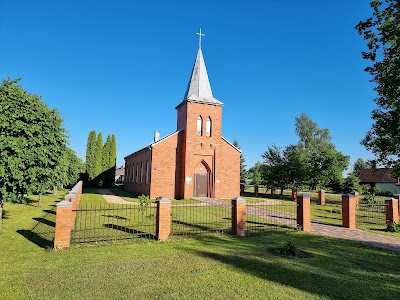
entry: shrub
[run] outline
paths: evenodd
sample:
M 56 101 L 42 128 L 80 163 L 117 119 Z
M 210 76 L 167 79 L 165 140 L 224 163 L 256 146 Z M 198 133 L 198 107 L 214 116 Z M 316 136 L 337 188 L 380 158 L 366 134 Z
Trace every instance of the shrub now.
M 389 232 L 400 232 L 400 224 L 397 224 L 392 222 L 387 225 L 387 229 L 385 229 Z

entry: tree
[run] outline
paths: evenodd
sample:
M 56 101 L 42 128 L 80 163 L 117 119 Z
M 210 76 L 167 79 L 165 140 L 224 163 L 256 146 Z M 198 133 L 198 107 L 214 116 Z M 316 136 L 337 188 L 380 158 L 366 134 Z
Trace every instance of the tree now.
M 351 174 L 344 180 L 343 185 L 343 192 L 346 193 L 350 193 L 354 191 L 356 191 L 360 193 L 362 190 L 362 186 L 361 188 L 359 180 L 357 176 L 353 174 Z
M 367 149 L 372 151 L 376 156 L 379 162 L 390 166 L 394 166 L 396 175 L 400 177 L 400 142 L 400 125 L 399 121 L 400 111 L 400 15 L 400 5 L 399 0 L 374 0 L 369 3 L 373 10 L 372 17 L 360 22 L 356 25 L 356 29 L 361 36 L 362 34 L 367 43 L 368 51 L 362 53 L 363 58 L 373 63 L 364 70 L 372 76 L 371 81 L 377 84 L 373 89 L 377 92 L 377 96 L 374 100 L 378 107 L 372 111 L 372 118 L 375 122 L 367 133 L 362 142 Z
M 103 149 L 102 134 L 103 133 L 99 132 L 96 143 L 95 152 L 95 156 L 94 173 L 95 177 L 97 177 L 97 181 L 100 181 L 100 178 L 98 178 L 99 174 L 100 176 L 102 172 L 102 159 Z
M 307 162 L 305 159 L 304 153 L 297 145 L 290 145 L 283 149 L 273 144 L 262 156 L 264 159 L 264 163 L 262 167 L 262 176 L 268 185 L 278 186 L 281 190 L 281 195 L 283 194 L 283 190 L 291 185 L 291 186 L 295 186 L 303 182 L 306 178 Z
M 111 166 L 110 165 L 111 145 L 111 138 L 109 134 L 107 137 L 107 139 L 102 149 L 102 172 L 106 172 Z
M 341 152 L 337 151 L 335 145 L 331 141 L 331 137 L 328 129 L 320 129 L 317 124 L 312 121 L 304 112 L 300 117 L 295 118 L 296 133 L 299 135 L 299 142 L 297 147 L 300 151 L 304 151 L 303 158 L 304 156 L 303 162 L 306 161 L 308 166 L 305 168 L 306 176 L 310 189 L 314 190 L 318 187 L 328 186 L 332 182 L 340 180 L 342 177 L 342 173 L 347 167 L 349 163 L 349 156 L 345 156 Z
M 362 170 L 368 167 L 368 165 L 366 161 L 360 157 L 359 157 L 354 164 L 353 168 L 353 172 L 352 172 L 354 176 L 358 177 L 361 171 Z
M 262 180 L 261 173 L 262 163 L 260 162 L 256 162 L 254 166 L 249 169 L 248 176 L 252 181 L 252 184 L 257 185 L 257 186 L 261 184 Z
M 243 153 L 241 153 L 240 158 L 240 181 L 241 183 L 245 183 L 247 173 L 246 169 L 246 165 L 244 164 L 245 160 Z M 235 140 L 234 139 L 233 144 L 236 148 L 241 149 L 237 140 Z
M 42 193 L 46 190 L 62 182 L 64 166 L 64 157 L 67 150 L 67 139 L 66 132 L 62 125 L 62 120 L 57 110 L 50 108 L 42 102 L 40 96 L 30 94 L 17 84 L 20 79 L 15 80 L 7 79 L 0 86 L 0 207 L 3 201 L 22 202 L 25 195 L 34 192 Z
M 97 151 L 96 144 L 96 137 L 97 135 L 95 130 L 92 130 L 89 134 L 87 142 L 86 153 L 86 169 L 88 176 L 88 180 L 90 181 L 92 180 L 97 176 L 95 175 L 96 171 L 96 167 L 95 169 L 96 161 L 96 149 Z

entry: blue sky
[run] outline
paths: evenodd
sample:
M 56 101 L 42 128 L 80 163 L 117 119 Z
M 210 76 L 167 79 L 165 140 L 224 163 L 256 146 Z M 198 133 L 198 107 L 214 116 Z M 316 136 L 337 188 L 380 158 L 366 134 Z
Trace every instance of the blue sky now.
M 361 58 L 361 51 L 366 50 L 366 44 L 353 28 L 360 20 L 369 17 L 371 13 L 368 0 L 346 0 L 324 1 L 317 0 L 257 1 L 59 1 L 22 1 L 0 0 L 0 78 L 23 78 L 20 84 L 31 93 L 42 95 L 42 100 L 52 108 L 58 108 L 70 137 L 70 146 L 84 159 L 88 133 L 93 129 L 103 133 L 103 137 L 113 133 L 117 136 L 118 165 L 123 164 L 123 157 L 152 142 L 154 130 L 160 130 L 162 137 L 176 130 L 176 105 L 182 101 L 197 52 L 199 26 L 205 34 L 202 48 L 214 96 L 225 104 L 223 108 L 223 136 L 231 141 L 239 140 L 248 168 L 261 159 L 262 153 L 272 144 L 283 146 L 298 142 L 294 130 L 294 118 L 304 112 L 322 128 L 328 128 L 339 151 L 351 156 L 352 164 L 358 157 L 373 158 L 371 154 L 359 143 L 371 126 L 371 110 L 375 108 L 373 86 L 364 70 L 368 63 Z

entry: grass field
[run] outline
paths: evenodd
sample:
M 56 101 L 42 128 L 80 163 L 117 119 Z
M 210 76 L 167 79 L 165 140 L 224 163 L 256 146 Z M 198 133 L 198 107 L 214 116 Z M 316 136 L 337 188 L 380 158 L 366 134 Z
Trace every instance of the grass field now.
M 55 201 L 62 198 L 64 191 L 60 191 L 57 197 L 45 195 L 42 207 L 5 204 L 6 216 L 0 238 L 0 299 L 210 299 L 397 299 L 400 292 L 400 255 L 353 243 L 297 232 L 279 232 L 262 236 L 237 237 L 218 235 L 203 239 L 191 239 L 182 241 L 111 244 L 100 246 L 88 246 L 55 252 L 46 249 L 47 244 L 42 241 L 52 234 L 49 230 L 44 238 L 36 234 L 37 224 L 44 224 L 42 230 L 51 228 Z M 277 249 L 282 248 L 289 240 L 309 255 L 299 258 L 288 258 L 277 254 Z M 96 194 L 85 194 L 83 201 L 101 201 Z

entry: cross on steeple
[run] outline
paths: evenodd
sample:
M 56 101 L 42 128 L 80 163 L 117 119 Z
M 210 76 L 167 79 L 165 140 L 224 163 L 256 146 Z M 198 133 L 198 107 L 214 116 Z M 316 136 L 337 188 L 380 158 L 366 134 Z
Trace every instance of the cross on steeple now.
M 202 36 L 206 36 L 205 35 L 204 33 L 203 35 L 200 27 L 200 32 L 195 34 L 199 35 L 199 49 L 201 49 L 201 40 Z

